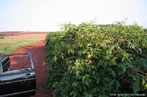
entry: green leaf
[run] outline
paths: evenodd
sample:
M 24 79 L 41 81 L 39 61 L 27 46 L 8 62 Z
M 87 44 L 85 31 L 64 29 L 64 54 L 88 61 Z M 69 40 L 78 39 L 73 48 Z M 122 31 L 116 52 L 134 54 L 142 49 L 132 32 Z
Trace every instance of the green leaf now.
M 85 95 L 85 97 L 93 97 L 93 95 L 88 93 L 84 93 Z
M 146 81 L 145 82 L 145 78 L 142 78 L 142 84 L 144 85 Z
M 139 88 L 140 80 L 140 78 L 138 78 L 133 84 L 133 89 L 135 93 L 136 93 Z
M 115 77 L 116 77 L 116 73 L 113 69 L 112 71 L 112 76 Z
M 87 48 L 88 47 L 92 46 L 92 44 L 87 44 Z
M 77 92 L 76 91 L 72 91 L 70 94 L 70 96 L 75 97 L 77 97 Z
M 88 87 L 90 82 L 91 82 L 90 75 L 86 74 L 87 75 L 83 76 L 82 81 L 82 83 L 86 84 Z
M 91 94 L 89 94 L 89 97 L 93 97 L 93 95 Z
M 74 92 L 73 90 L 70 94 L 70 96 L 74 94 Z
M 99 80 L 101 79 L 97 78 L 97 84 L 99 84 Z
M 127 68 L 126 69 L 126 65 L 124 65 L 122 66 L 123 72 L 124 73 L 125 73 Z
M 109 86 L 112 86 L 114 84 L 115 80 L 114 78 L 111 82 L 110 80 Z
M 109 77 L 105 77 L 104 80 L 108 82 L 110 81 Z
M 120 86 L 120 83 L 117 79 L 116 84 L 116 85 L 117 90 Z
M 118 73 L 122 73 L 122 74 L 126 72 L 127 67 L 125 63 L 121 63 L 120 66 L 122 70 L 123 71 Z
M 73 88 L 74 87 L 77 87 L 79 85 L 77 84 L 79 83 L 76 82 L 72 83 Z
M 145 69 L 147 69 L 147 59 L 142 59 L 143 63 L 142 64 Z
M 142 49 L 140 48 L 139 47 L 139 52 L 142 53 Z
M 80 71 L 78 69 L 76 72 L 76 76 L 79 77 L 80 75 Z

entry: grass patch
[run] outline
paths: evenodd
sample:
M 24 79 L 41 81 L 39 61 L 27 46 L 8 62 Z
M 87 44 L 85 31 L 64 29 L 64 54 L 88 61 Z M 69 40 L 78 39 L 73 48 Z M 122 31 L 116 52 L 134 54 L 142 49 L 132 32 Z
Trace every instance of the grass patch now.
M 38 40 L 10 40 L 0 39 L 0 52 L 2 52 L 8 54 L 9 54 L 19 49 L 20 48 L 34 44 L 40 41 Z

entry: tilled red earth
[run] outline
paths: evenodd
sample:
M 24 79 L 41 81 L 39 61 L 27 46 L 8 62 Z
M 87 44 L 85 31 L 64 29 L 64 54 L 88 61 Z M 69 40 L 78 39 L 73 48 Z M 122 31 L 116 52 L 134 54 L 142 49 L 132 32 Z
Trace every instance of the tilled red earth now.
M 45 56 L 47 53 L 45 49 L 45 41 L 43 40 L 38 43 L 34 45 L 22 48 L 15 52 L 13 53 L 26 52 L 30 52 L 32 54 L 35 70 L 36 76 L 37 88 L 36 95 L 34 96 L 30 96 L 33 97 L 53 97 L 52 94 L 52 92 L 48 89 L 46 88 L 45 84 L 47 81 L 46 75 L 48 72 L 49 67 L 47 63 L 45 61 Z M 9 57 L 11 58 L 11 61 L 12 69 L 20 69 L 29 67 L 29 61 L 28 56 L 24 55 L 20 55 L 18 56 L 13 56 Z

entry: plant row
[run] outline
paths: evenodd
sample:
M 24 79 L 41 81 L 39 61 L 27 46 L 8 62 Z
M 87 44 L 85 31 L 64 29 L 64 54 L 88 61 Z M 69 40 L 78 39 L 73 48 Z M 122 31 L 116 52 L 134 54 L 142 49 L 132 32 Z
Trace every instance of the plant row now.
M 120 24 L 100 25 L 95 24 L 91 23 L 81 23 L 80 25 L 68 24 L 64 24 L 63 31 L 59 32 L 50 33 L 46 38 L 46 49 L 48 52 L 46 58 L 49 64 L 49 71 L 47 75 L 48 79 L 47 87 L 53 90 L 54 97 L 108 97 L 112 94 L 124 94 L 143 93 L 147 93 L 147 36 L 147 32 L 141 27 L 135 24 L 130 26 Z

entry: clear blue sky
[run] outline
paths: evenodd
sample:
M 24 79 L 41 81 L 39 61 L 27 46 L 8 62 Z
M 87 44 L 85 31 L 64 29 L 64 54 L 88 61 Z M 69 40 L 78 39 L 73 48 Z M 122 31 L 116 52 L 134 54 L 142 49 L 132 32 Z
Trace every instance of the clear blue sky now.
M 147 28 L 147 0 L 0 0 L 0 31 L 53 31 L 60 30 L 60 24 L 65 23 L 70 21 L 75 24 L 79 24 L 82 22 L 93 20 L 96 18 L 96 23 L 101 24 L 110 24 L 115 22 L 116 21 L 121 21 L 127 18 L 127 24 L 132 24 L 135 22 L 139 25 L 145 27 L 143 28 Z

